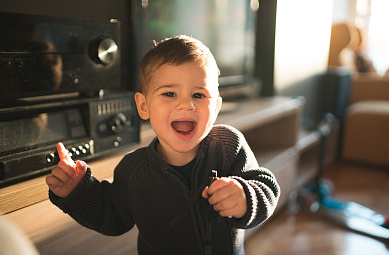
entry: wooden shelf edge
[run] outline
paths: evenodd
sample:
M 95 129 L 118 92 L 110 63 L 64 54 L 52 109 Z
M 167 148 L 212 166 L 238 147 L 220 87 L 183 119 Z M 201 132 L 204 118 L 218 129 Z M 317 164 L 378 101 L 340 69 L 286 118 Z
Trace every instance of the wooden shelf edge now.
M 297 150 L 301 153 L 319 144 L 321 138 L 319 132 L 315 131 L 309 132 L 305 131 L 301 131 L 296 145 Z

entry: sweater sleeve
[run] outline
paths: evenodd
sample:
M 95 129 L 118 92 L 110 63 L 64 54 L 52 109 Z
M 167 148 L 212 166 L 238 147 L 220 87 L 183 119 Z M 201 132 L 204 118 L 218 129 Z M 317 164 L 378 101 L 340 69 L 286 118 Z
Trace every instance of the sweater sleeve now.
M 131 229 L 134 225 L 133 219 L 127 205 L 125 188 L 121 182 L 120 171 L 116 171 L 120 167 L 120 163 L 115 170 L 115 174 L 114 182 L 110 183 L 107 181 L 99 181 L 91 175 L 91 170 L 89 167 L 81 183 L 65 198 L 60 198 L 50 191 L 49 192 L 49 197 L 50 201 L 66 213 L 68 214 L 80 224 L 88 228 L 95 230 L 100 233 L 113 236 L 122 234 Z
M 227 126 L 227 130 L 224 140 L 226 149 L 226 157 L 224 160 L 229 162 L 229 177 L 238 181 L 243 187 L 247 200 L 247 213 L 240 219 L 233 219 L 231 222 L 233 228 L 252 228 L 262 223 L 272 215 L 277 205 L 280 194 L 280 188 L 275 177 L 271 171 L 263 167 L 259 166 L 255 156 L 242 133 L 235 129 Z

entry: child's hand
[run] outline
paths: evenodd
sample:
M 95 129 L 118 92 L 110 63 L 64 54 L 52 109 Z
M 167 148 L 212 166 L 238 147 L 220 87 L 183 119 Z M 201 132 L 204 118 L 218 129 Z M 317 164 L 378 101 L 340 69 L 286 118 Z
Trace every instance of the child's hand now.
M 74 162 L 69 155 L 66 149 L 62 143 L 57 143 L 57 149 L 60 161 L 56 167 L 52 170 L 51 175 L 46 176 L 46 182 L 51 191 L 58 196 L 63 198 L 67 197 L 74 188 L 79 184 L 86 172 L 87 166 L 85 162 L 81 161 Z
M 245 193 L 241 184 L 237 181 L 233 179 L 229 178 L 220 178 L 214 182 L 208 187 L 203 190 L 202 195 L 205 198 L 209 198 L 208 200 L 211 205 L 213 205 L 214 210 L 218 211 L 221 216 L 226 217 L 231 217 L 240 218 L 244 216 L 247 210 L 247 202 Z

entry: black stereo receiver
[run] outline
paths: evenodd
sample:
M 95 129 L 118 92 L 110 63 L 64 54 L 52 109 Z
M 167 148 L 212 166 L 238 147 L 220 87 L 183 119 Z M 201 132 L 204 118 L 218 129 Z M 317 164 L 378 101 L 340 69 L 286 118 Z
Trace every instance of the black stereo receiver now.
M 98 91 L 102 89 L 122 89 L 121 84 L 120 32 L 120 22 L 114 19 L 108 21 L 75 19 L 59 17 L 0 12 L 0 101 L 12 99 L 64 93 L 79 92 L 89 93 Z
M 120 22 L 116 20 L 88 20 L 59 17 L 0 12 L 0 187 L 21 181 L 48 172 L 59 162 L 55 144 L 62 141 L 74 160 L 81 159 L 90 159 L 139 142 L 139 119 L 134 101 L 134 93 L 123 88 L 121 82 L 120 33 Z
M 61 101 L 41 103 L 0 109 L 0 187 L 44 173 L 53 168 L 58 162 L 58 156 L 56 150 L 56 143 L 61 141 L 69 151 L 73 159 L 87 159 L 104 154 L 122 147 L 139 142 L 139 122 L 132 91 L 118 94 L 113 94 L 95 98 L 72 99 Z

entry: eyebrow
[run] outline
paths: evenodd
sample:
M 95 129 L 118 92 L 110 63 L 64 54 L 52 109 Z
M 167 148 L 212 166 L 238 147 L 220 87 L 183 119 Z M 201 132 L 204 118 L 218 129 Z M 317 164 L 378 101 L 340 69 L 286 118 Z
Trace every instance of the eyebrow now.
M 155 91 L 157 91 L 161 89 L 170 88 L 176 87 L 180 85 L 174 84 L 168 84 L 166 85 L 162 85 L 156 88 Z M 206 86 L 195 86 L 194 89 L 195 89 L 210 90 L 206 88 Z
M 173 84 L 169 85 L 162 85 L 156 88 L 154 91 L 156 91 L 167 88 L 171 88 L 176 86 L 178 85 L 174 85 Z

